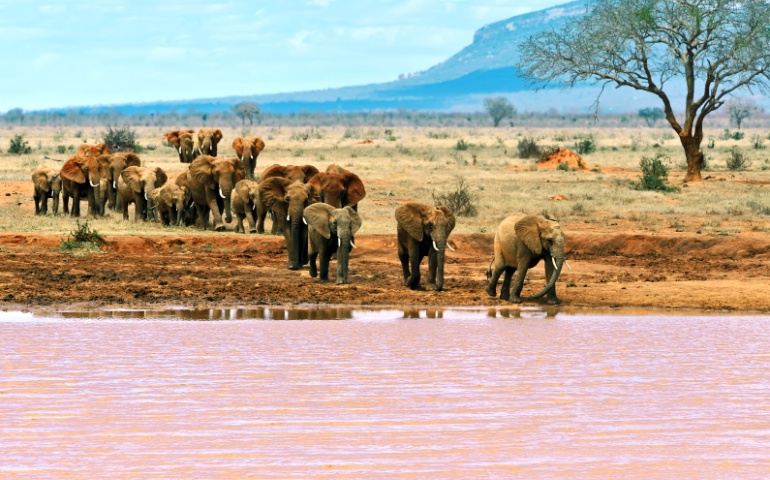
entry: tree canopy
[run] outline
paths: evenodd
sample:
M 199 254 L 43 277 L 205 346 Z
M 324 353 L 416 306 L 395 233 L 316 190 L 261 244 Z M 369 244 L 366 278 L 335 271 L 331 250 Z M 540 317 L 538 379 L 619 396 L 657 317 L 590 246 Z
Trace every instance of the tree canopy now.
M 593 0 L 587 6 L 586 14 L 558 30 L 547 31 L 529 38 L 520 45 L 520 61 L 517 67 L 521 74 L 534 80 L 572 85 L 584 82 L 598 82 L 605 86 L 628 87 L 655 95 L 662 101 L 665 118 L 678 135 L 684 149 L 688 167 L 686 181 L 700 181 L 703 156 L 700 146 L 703 139 L 703 124 L 706 117 L 721 107 L 729 96 L 738 90 L 754 88 L 766 92 L 770 90 L 770 4 L 765 0 Z M 672 105 L 672 95 L 684 92 L 684 105 Z
M 245 121 L 247 118 L 252 126 L 253 124 L 253 119 L 261 113 L 261 110 L 257 103 L 253 102 L 244 101 L 237 104 L 232 107 L 234 113 L 241 119 L 243 124 L 245 125 Z
M 515 108 L 505 96 L 499 96 L 495 97 L 486 97 L 483 102 L 486 110 L 492 118 L 495 127 L 497 127 L 503 118 L 512 117 L 516 112 Z

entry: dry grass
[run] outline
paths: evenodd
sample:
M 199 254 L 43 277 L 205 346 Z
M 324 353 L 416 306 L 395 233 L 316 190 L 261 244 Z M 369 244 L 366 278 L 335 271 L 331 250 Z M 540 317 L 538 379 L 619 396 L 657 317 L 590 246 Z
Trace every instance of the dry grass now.
M 632 189 L 628 184 L 640 176 L 639 159 L 662 152 L 672 159 L 669 184 L 682 186 L 683 151 L 670 128 L 547 129 L 398 127 L 392 128 L 360 127 L 315 128 L 253 127 L 249 130 L 225 128 L 219 156 L 232 156 L 231 139 L 244 134 L 260 135 L 267 145 L 258 161 L 257 172 L 272 164 L 311 164 L 323 171 L 332 162 L 359 174 L 368 188 L 360 209 L 364 222 L 362 234 L 395 233 L 394 209 L 405 200 L 432 203 L 433 192 L 444 193 L 462 177 L 477 197 L 478 216 L 458 219 L 457 233 L 492 233 L 501 219 L 514 212 L 554 213 L 569 229 L 626 232 L 684 232 L 720 235 L 770 230 L 770 150 L 754 150 L 752 137 L 767 138 L 767 130 L 747 129 L 743 140 L 719 140 L 719 130 L 706 134 L 716 139 L 714 148 L 705 150 L 712 178 L 703 185 L 684 187 L 680 193 L 641 192 Z M 0 193 L 0 231 L 67 233 L 74 227 L 74 219 L 62 217 L 34 217 L 30 173 L 43 164 L 57 167 L 73 153 L 57 154 L 57 145 L 75 148 L 85 140 L 93 145 L 107 128 L 14 127 L 0 132 L 0 182 L 29 181 L 28 190 L 11 187 Z M 534 171 L 534 160 L 516 158 L 516 145 L 521 138 L 534 137 L 541 146 L 574 148 L 577 139 L 592 134 L 598 150 L 583 157 L 593 171 Z M 162 144 L 163 133 L 172 128 L 138 127 L 138 143 L 147 149 L 139 155 L 147 166 L 158 166 L 170 173 L 185 170 L 172 147 Z M 176 236 L 197 230 L 123 221 L 119 213 L 92 223 L 104 235 L 145 233 Z M 748 171 L 728 172 L 724 162 L 735 145 L 752 160 Z M 11 136 L 23 133 L 33 150 L 31 154 L 19 156 L 6 154 Z M 559 193 L 570 200 L 555 202 L 549 198 Z M 456 150 L 459 139 L 469 146 L 466 150 Z

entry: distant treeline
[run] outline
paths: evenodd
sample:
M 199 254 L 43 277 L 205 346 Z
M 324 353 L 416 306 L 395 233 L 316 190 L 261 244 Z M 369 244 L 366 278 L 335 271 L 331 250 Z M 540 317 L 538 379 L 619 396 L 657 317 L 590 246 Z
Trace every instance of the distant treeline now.
M 20 109 L 13 109 L 0 116 L 0 124 L 24 126 L 80 126 L 85 127 L 118 125 L 156 127 L 179 127 L 194 128 L 210 126 L 235 128 L 250 126 L 231 111 L 209 112 L 203 113 L 190 110 L 177 112 L 173 110 L 162 114 L 127 114 L 106 108 L 98 110 L 89 109 L 61 111 L 24 111 Z M 400 109 L 352 112 L 331 112 L 261 113 L 255 118 L 253 127 L 310 127 L 333 126 L 353 127 L 368 126 L 401 127 L 408 126 L 443 127 L 492 127 L 493 121 L 487 112 L 432 112 Z M 549 128 L 582 127 L 647 127 L 649 122 L 639 115 L 632 113 L 619 114 L 563 113 L 552 110 L 544 112 L 525 112 L 503 120 L 499 128 L 514 127 Z M 766 113 L 758 113 L 744 122 L 743 128 L 762 128 L 770 126 L 770 116 Z M 731 126 L 729 116 L 724 112 L 718 112 L 710 118 L 711 128 L 722 128 Z M 671 128 L 665 120 L 657 120 L 653 126 L 659 128 Z

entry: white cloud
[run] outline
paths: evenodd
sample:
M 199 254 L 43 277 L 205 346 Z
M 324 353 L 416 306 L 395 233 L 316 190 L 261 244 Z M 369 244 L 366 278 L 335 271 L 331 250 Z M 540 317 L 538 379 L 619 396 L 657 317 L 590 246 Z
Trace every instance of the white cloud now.
M 166 62 L 169 61 L 175 61 L 184 60 L 187 54 L 187 48 L 171 47 L 153 47 L 147 56 L 149 60 Z
M 329 6 L 330 4 L 330 0 L 309 0 L 308 3 L 310 5 L 325 8 Z
M 38 8 L 39 12 L 45 15 L 54 15 L 63 14 L 66 10 L 66 6 L 62 5 L 43 5 Z
M 311 34 L 311 32 L 302 30 L 296 33 L 289 39 L 289 45 L 294 49 L 296 53 L 301 53 L 305 52 L 309 50 L 309 45 L 305 42 Z

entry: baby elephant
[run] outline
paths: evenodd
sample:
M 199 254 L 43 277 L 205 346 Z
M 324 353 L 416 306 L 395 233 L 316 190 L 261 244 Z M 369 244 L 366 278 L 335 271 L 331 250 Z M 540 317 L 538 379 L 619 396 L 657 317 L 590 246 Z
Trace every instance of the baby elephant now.
M 405 285 L 411 289 L 421 289 L 419 267 L 422 260 L 425 256 L 429 256 L 428 283 L 435 283 L 435 291 L 443 291 L 445 251 L 447 247 L 452 248 L 447 241 L 448 237 L 455 225 L 455 218 L 451 210 L 444 206 L 432 207 L 421 203 L 411 202 L 398 207 L 395 212 L 397 223 L 398 245 L 398 255 L 402 265 Z
M 32 179 L 34 186 L 35 215 L 43 215 L 47 214 L 48 206 L 48 198 L 53 198 L 53 211 L 54 215 L 58 214 L 59 201 L 62 188 L 62 182 L 61 175 L 53 168 L 46 166 L 42 166 L 32 174 Z
M 320 281 L 324 282 L 328 281 L 329 262 L 333 253 L 337 253 L 337 265 L 336 284 L 348 283 L 348 273 L 349 253 L 351 248 L 355 248 L 353 241 L 353 235 L 360 229 L 362 222 L 356 211 L 349 206 L 342 208 L 335 208 L 325 203 L 317 203 L 304 208 L 303 216 L 308 225 L 309 251 L 309 272 L 311 277 L 319 276 Z M 320 275 L 316 267 L 316 259 L 320 254 Z
M 565 260 L 564 249 L 564 235 L 560 225 L 557 221 L 538 215 L 529 215 L 517 214 L 504 219 L 499 226 L 494 241 L 494 256 L 492 272 L 486 291 L 493 298 L 496 294 L 496 288 L 500 275 L 505 271 L 500 298 L 515 303 L 522 303 L 520 296 L 527 270 L 535 266 L 541 259 L 545 261 L 545 269 L 547 284 L 541 292 L 529 298 L 538 299 L 547 294 L 547 304 L 559 304 L 555 286 Z M 509 295 L 511 279 L 515 271 L 513 282 L 513 292 Z
M 169 180 L 160 187 L 152 190 L 150 196 L 154 203 L 156 208 L 156 218 L 159 219 L 164 226 L 174 225 L 183 226 L 186 210 L 192 202 L 190 193 L 183 187 L 179 187 L 174 181 Z
M 243 222 L 245 218 L 249 224 L 249 233 L 257 233 L 255 217 L 257 214 L 257 206 L 259 203 L 259 183 L 248 179 L 237 181 L 232 194 L 232 210 L 236 217 L 237 233 L 246 233 Z

